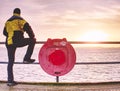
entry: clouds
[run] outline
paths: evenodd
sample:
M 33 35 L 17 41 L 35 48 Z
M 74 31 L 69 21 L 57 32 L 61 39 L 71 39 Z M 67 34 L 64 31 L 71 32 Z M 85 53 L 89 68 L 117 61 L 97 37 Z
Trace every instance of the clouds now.
M 23 12 L 25 12 L 30 14 L 34 14 L 38 15 L 42 13 L 50 14 L 50 13 L 54 15 L 54 13 L 57 14 L 55 13 L 63 14 L 69 11 L 72 11 L 80 13 L 81 15 L 92 16 L 92 14 L 102 13 L 106 13 L 110 14 L 111 13 L 113 14 L 115 10 L 120 8 L 119 6 L 120 2 L 119 0 L 13 0 L 15 1 L 11 0 L 3 0 L 3 2 L 0 6 L 2 8 L 0 8 L 2 12 L 7 12 L 11 10 L 12 12 L 13 8 L 18 7 L 22 8 Z
M 65 32 L 67 36 L 71 33 L 72 33 L 75 35 L 81 33 L 82 31 L 86 31 L 92 28 L 98 29 L 99 28 L 105 30 L 105 31 L 113 28 L 117 27 L 116 30 L 120 28 L 118 27 L 120 23 L 120 0 L 13 0 L 1 0 L 2 4 L 0 6 L 0 17 L 2 23 L 0 27 L 1 30 L 3 26 L 5 20 L 11 16 L 14 8 L 18 7 L 21 8 L 22 12 L 22 16 L 31 24 L 36 33 L 39 32 L 36 30 L 41 30 L 40 32 L 47 35 L 44 35 L 44 38 L 49 36 L 50 35 L 49 31 L 50 32 L 54 30 L 54 33 L 59 34 L 55 36 L 55 37 Z M 74 29 L 76 32 L 76 33 L 73 31 Z M 66 33 L 69 31 L 70 31 L 70 33 Z M 112 33 L 112 29 L 111 32 L 109 33 Z M 41 36 L 43 36 L 42 33 Z

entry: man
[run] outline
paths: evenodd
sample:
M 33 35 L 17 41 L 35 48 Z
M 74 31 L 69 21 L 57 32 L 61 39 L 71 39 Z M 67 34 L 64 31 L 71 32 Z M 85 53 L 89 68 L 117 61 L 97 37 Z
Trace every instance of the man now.
M 33 32 L 31 27 L 30 27 L 29 23 L 24 20 L 20 15 L 21 14 L 21 10 L 19 8 L 15 8 L 13 12 L 13 16 L 9 19 L 7 21 L 5 24 L 5 26 L 3 32 L 3 33 L 6 37 L 6 46 L 8 54 L 8 61 L 9 59 L 7 68 L 8 74 L 8 80 L 7 85 L 9 86 L 13 86 L 18 84 L 14 81 L 13 68 L 13 66 L 15 58 L 15 54 L 16 48 L 21 47 L 28 45 L 27 52 L 26 50 L 26 55 L 24 56 L 23 63 L 32 63 L 36 60 L 35 59 L 31 59 L 31 56 L 33 52 L 35 44 L 36 41 L 35 36 Z M 28 34 L 29 38 L 24 38 L 24 32 L 26 32 Z

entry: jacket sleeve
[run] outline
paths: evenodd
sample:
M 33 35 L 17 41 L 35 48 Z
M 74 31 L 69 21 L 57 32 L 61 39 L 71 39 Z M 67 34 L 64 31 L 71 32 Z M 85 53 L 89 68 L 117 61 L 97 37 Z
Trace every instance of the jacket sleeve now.
M 8 36 L 8 34 L 6 30 L 6 27 L 4 27 L 3 31 L 3 35 Z
M 24 32 L 25 30 L 30 38 L 34 38 L 35 36 L 33 31 L 31 27 L 28 23 L 25 23 L 24 28 L 23 26 Z

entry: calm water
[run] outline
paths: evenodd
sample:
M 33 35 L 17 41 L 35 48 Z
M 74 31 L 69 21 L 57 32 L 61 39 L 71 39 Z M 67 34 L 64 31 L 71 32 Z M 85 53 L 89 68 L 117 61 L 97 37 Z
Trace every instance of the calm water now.
M 75 67 L 69 73 L 65 75 L 60 77 L 60 82 L 97 82 L 114 81 L 120 81 L 120 64 L 95 64 L 89 65 L 91 64 L 88 64 L 84 65 L 75 65 Z M 77 56 L 77 62 L 117 62 L 115 61 L 119 62 L 120 60 L 120 48 L 100 48 L 94 47 L 96 48 L 79 47 L 75 47 L 76 52 Z M 14 70 L 15 80 L 18 81 L 36 82 L 54 82 L 56 81 L 56 77 L 49 75 L 43 71 L 39 64 L 34 64 L 36 65 L 30 64 L 15 64 L 14 66 Z M 24 55 L 26 50 L 26 47 L 22 48 L 17 49 L 16 54 L 16 62 L 22 62 L 23 60 Z M 0 70 L 1 68 L 0 75 L 0 80 L 6 80 L 7 76 L 7 70 L 6 72 L 7 66 L 7 64 L 0 64 Z M 7 62 L 7 52 L 5 47 L 0 46 L 0 61 L 4 61 Z M 36 62 L 38 62 L 38 55 L 40 47 L 36 46 L 32 57 L 36 59 Z

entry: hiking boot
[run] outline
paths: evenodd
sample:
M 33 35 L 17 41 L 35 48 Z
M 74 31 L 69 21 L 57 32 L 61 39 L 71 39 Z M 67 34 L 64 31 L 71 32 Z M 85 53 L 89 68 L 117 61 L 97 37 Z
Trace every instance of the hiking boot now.
M 9 82 L 8 81 L 7 86 L 14 86 L 18 84 L 18 83 L 14 81 L 13 82 Z
M 36 60 L 34 59 L 30 59 L 28 60 L 24 60 L 23 63 L 25 64 L 29 64 L 34 62 Z

